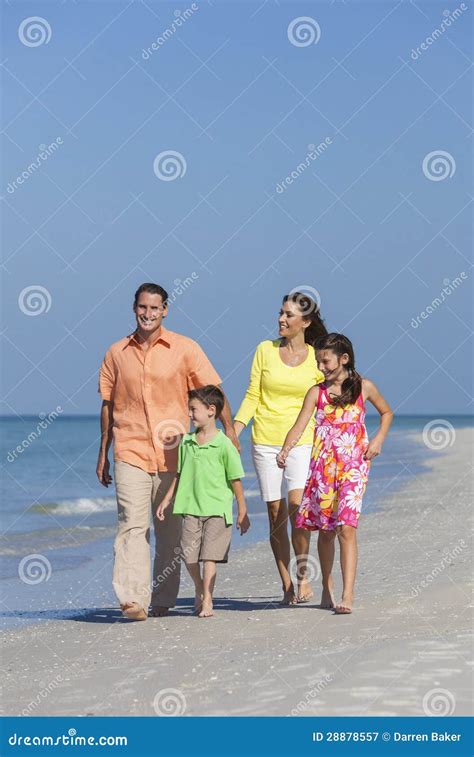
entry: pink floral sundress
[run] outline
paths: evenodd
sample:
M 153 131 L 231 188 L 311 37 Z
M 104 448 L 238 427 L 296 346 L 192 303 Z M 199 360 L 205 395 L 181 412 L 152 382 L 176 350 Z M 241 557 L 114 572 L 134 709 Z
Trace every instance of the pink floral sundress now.
M 358 526 L 363 496 L 366 488 L 370 464 L 363 456 L 369 442 L 365 425 L 366 411 L 362 391 L 355 403 L 339 407 L 332 404 L 325 384 L 321 382 L 315 418 L 316 422 L 313 446 L 307 480 L 295 523 L 296 527 L 312 530 L 333 530 L 340 525 Z

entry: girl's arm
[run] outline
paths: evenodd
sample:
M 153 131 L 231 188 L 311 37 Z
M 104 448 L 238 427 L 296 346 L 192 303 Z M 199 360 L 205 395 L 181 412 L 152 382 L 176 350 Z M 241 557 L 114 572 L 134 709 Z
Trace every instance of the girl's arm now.
M 364 456 L 365 460 L 370 460 L 380 454 L 382 449 L 382 445 L 387 435 L 394 416 L 390 407 L 373 382 L 367 379 L 362 380 L 364 396 L 375 406 L 380 415 L 380 426 L 378 431 L 370 441 Z
M 279 467 L 284 467 L 286 459 L 289 453 L 298 442 L 305 430 L 317 404 L 320 388 L 316 385 L 309 389 L 305 397 L 302 408 L 295 423 L 286 436 L 283 446 L 280 452 L 277 456 L 277 463 Z

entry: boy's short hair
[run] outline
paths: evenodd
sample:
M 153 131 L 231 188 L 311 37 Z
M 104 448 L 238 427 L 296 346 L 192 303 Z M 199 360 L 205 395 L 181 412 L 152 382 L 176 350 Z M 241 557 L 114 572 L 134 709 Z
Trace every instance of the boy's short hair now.
M 216 418 L 219 418 L 224 407 L 225 399 L 223 392 L 216 385 L 206 385 L 206 386 L 188 391 L 188 401 L 196 399 L 203 403 L 207 407 L 214 405 L 216 409 Z

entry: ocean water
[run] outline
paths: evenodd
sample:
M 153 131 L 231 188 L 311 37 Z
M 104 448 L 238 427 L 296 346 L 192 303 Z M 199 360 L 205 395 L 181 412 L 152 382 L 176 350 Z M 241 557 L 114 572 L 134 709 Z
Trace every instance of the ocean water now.
M 97 482 L 95 470 L 99 439 L 99 422 L 97 417 L 58 417 L 50 422 L 37 417 L 0 418 L 2 475 L 1 488 L 2 500 L 1 519 L 0 564 L 2 616 L 8 625 L 62 616 L 82 608 L 115 604 L 111 587 L 112 547 L 116 523 L 116 506 L 113 487 L 106 489 Z M 437 419 L 425 416 L 396 417 L 381 456 L 373 463 L 362 512 L 376 511 L 388 493 L 392 494 L 409 480 L 416 487 L 416 476 L 432 464 L 454 438 L 456 428 L 471 426 L 474 419 L 468 415 L 443 418 L 451 427 L 430 430 L 429 424 Z M 242 549 L 258 541 L 266 542 L 268 529 L 266 508 L 261 499 L 250 456 L 250 434 L 246 429 L 241 437 L 243 466 L 246 472 L 245 491 L 252 527 L 243 538 L 235 530 L 232 549 Z M 378 417 L 367 416 L 369 437 L 378 427 Z M 265 542 L 261 549 L 269 548 Z

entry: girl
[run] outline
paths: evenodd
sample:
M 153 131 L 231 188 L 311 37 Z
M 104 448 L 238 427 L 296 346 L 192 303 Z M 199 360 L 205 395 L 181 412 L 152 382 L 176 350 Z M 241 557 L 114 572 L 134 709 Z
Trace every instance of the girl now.
M 312 589 L 307 579 L 306 565 L 311 533 L 307 530 L 295 527 L 295 520 L 305 484 L 312 447 L 313 430 L 310 423 L 292 448 L 284 472 L 277 464 L 276 457 L 284 441 L 287 430 L 295 422 L 309 388 L 324 380 L 324 376 L 317 368 L 313 343 L 327 332 L 316 302 L 303 293 L 294 291 L 284 296 L 278 319 L 279 337 L 274 340 L 265 340 L 257 346 L 252 365 L 250 381 L 246 394 L 234 420 L 234 430 L 238 436 L 252 419 L 252 457 L 262 497 L 268 509 L 270 544 L 282 583 L 283 595 L 282 604 L 286 605 L 309 601 L 312 596 Z M 297 586 L 295 590 L 290 572 L 290 543 L 288 535 L 288 519 L 291 527 L 291 543 L 296 556 Z
M 277 465 L 284 467 L 287 456 L 305 429 L 316 408 L 316 427 L 307 480 L 295 525 L 310 531 L 319 529 L 318 552 L 321 566 L 323 590 L 320 607 L 334 610 L 338 614 L 350 614 L 352 608 L 357 559 L 356 531 L 371 462 L 380 452 L 393 418 L 391 409 L 374 384 L 356 371 L 353 347 L 348 338 L 340 334 L 331 333 L 318 340 L 316 347 L 317 363 L 325 378 L 323 383 L 308 390 L 298 418 L 286 437 L 284 445 L 277 457 Z M 339 541 L 343 585 L 342 600 L 337 606 L 334 602 L 332 570 L 334 559 L 336 533 Z M 380 427 L 376 435 L 369 442 L 365 425 L 365 403 L 368 399 L 380 413 Z

